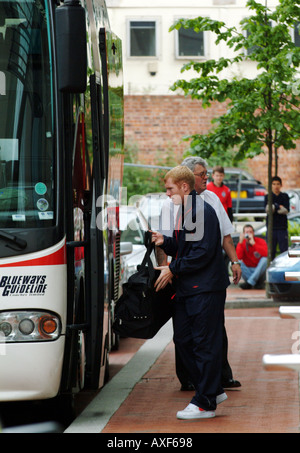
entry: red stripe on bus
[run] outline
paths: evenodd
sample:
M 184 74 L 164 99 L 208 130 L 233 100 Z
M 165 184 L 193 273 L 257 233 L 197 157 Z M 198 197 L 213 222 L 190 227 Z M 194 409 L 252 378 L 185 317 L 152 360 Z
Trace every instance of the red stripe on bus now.
M 55 265 L 59 265 L 66 264 L 66 249 L 67 248 L 63 247 L 61 249 L 55 252 L 54 253 L 43 257 L 27 260 L 5 264 L 0 265 L 0 267 L 9 267 L 32 266 Z

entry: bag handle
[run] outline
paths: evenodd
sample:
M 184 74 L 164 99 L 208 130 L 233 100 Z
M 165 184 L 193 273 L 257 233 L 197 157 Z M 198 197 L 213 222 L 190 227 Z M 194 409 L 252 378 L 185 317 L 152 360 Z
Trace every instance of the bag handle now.
M 151 254 L 155 247 L 153 242 L 152 241 L 152 234 L 150 231 L 146 231 L 144 237 L 144 243 L 147 249 L 144 257 L 142 262 L 140 266 L 143 268 L 148 267 L 149 272 L 151 280 L 152 281 L 153 281 L 155 277 L 155 273 L 152 261 L 150 257 Z
M 151 247 L 152 245 L 152 249 L 154 248 L 154 244 L 152 242 L 152 233 L 149 231 L 145 231 L 144 236 L 144 245 L 145 245 L 147 249 Z

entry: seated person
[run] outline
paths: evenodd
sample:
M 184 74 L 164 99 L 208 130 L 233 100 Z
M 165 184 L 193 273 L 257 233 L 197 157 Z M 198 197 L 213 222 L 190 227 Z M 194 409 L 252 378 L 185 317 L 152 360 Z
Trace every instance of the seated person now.
M 251 289 L 255 287 L 258 287 L 262 279 L 264 279 L 267 266 L 267 261 L 268 249 L 266 241 L 261 238 L 255 237 L 253 227 L 248 224 L 243 227 L 243 231 L 240 235 L 239 243 L 237 244 L 236 251 L 239 260 L 241 260 L 242 277 L 246 282 L 239 285 L 243 289 Z

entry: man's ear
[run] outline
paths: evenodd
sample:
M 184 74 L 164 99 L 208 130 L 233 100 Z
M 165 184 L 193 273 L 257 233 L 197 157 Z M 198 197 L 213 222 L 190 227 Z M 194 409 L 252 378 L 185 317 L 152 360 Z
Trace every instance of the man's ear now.
M 185 193 L 189 193 L 190 192 L 190 188 L 188 184 L 186 182 L 182 182 L 181 188 L 183 189 Z

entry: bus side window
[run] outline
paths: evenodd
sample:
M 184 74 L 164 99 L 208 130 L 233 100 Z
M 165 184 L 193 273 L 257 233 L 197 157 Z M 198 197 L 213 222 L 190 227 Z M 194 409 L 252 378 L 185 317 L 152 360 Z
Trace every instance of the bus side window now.
M 15 185 L 18 183 L 19 168 L 19 161 L 15 160 L 9 160 L 11 161 L 7 161 L 5 167 L 5 171 L 6 183 L 8 186 Z

